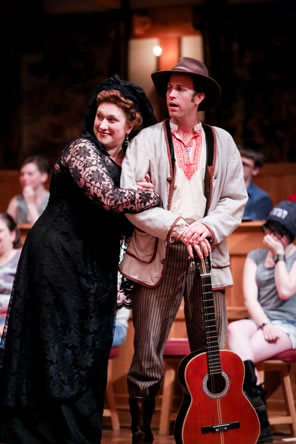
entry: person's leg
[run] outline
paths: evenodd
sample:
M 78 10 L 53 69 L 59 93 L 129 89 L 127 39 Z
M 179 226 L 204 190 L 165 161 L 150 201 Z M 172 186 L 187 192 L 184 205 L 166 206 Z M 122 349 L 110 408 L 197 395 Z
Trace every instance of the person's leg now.
M 132 422 L 133 443 L 153 442 L 153 437 L 150 426 L 155 403 L 155 397 L 159 390 L 163 374 L 163 352 L 169 332 L 181 302 L 184 290 L 184 272 L 187 259 L 184 246 L 180 243 L 175 243 L 170 247 L 169 256 L 164 277 L 159 286 L 153 289 L 137 286 L 135 293 L 133 305 L 133 321 L 135 329 L 134 344 L 134 355 L 128 375 L 128 384 Z
M 230 324 L 228 329 L 229 337 L 228 337 L 230 349 L 240 355 L 244 362 L 245 369 L 244 392 L 255 409 L 260 422 L 260 435 L 258 443 L 268 442 L 272 442 L 272 431 L 268 419 L 265 395 L 265 391 L 260 383 L 254 363 L 268 358 L 281 351 L 291 348 L 291 341 L 286 333 L 279 331 L 280 337 L 276 343 L 270 343 L 265 340 L 262 330 L 258 330 L 256 324 L 250 320 L 242 320 Z
M 251 341 L 251 347 L 253 355 L 253 361 L 256 363 L 262 361 L 271 357 L 279 353 L 292 348 L 291 341 L 289 337 L 286 333 L 279 329 L 278 328 L 279 339 L 273 343 L 265 341 L 262 330 L 257 330 L 257 332 L 252 336 Z
M 278 328 L 279 339 L 273 343 L 267 342 L 264 338 L 262 330 L 258 330 L 251 338 L 251 346 L 254 358 L 254 362 L 256 363 L 269 358 L 276 354 L 289 349 L 292 348 L 292 344 L 288 334 Z M 259 408 L 255 406 L 260 422 L 261 430 L 260 437 L 258 442 L 272 442 L 272 433 L 268 418 L 265 396 L 265 392 L 262 385 L 260 382 L 257 371 L 255 371 L 256 375 L 256 384 L 257 406 L 258 404 L 258 397 L 261 402 Z
M 259 438 L 257 442 L 260 443 L 272 442 L 273 439 L 272 432 L 268 419 L 267 409 L 265 397 L 265 392 L 262 385 L 257 383 L 258 379 L 256 369 L 253 361 L 249 359 L 243 361 L 245 368 L 245 375 L 243 387 L 243 390 L 246 396 L 254 408 L 257 414 L 260 424 L 260 434 Z
M 281 352 L 292 348 L 291 340 L 287 334 L 278 328 L 279 339 L 275 342 L 267 342 L 264 337 L 263 331 L 257 328 L 255 322 L 246 319 L 233 322 L 228 326 L 228 342 L 230 350 L 239 355 L 243 361 L 250 360 L 255 363 L 265 360 Z M 257 383 L 260 383 L 259 379 Z
M 229 349 L 240 356 L 243 361 L 249 359 L 254 361 L 254 357 L 251 342 L 252 337 L 257 331 L 257 327 L 255 323 L 251 320 L 247 319 L 231 322 L 228 326 L 228 341 Z
M 127 326 L 116 320 L 115 321 L 114 335 L 113 338 L 112 347 L 117 347 L 121 345 L 122 345 L 125 340 L 127 332 Z
M 164 276 L 159 286 L 155 288 L 149 288 L 141 286 L 136 287 L 133 305 L 133 321 L 135 330 L 134 343 L 135 350 L 131 366 L 128 375 L 128 380 L 129 396 L 134 397 L 141 396 L 150 398 L 154 398 L 158 393 L 163 373 L 163 352 L 170 329 L 180 306 L 184 290 L 184 276 L 186 269 L 187 256 L 182 244 L 176 243 L 171 246 Z

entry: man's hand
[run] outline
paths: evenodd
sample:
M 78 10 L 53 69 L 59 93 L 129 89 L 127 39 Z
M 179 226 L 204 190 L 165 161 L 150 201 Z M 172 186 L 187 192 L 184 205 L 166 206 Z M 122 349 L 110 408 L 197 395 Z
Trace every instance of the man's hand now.
M 184 231 L 180 239 L 187 247 L 188 252 L 190 257 L 193 258 L 193 249 L 195 250 L 199 258 L 202 259 L 203 256 L 207 257 L 211 251 L 211 247 L 209 242 L 207 238 L 211 238 L 211 234 L 207 227 L 200 222 L 196 221 L 188 226 Z

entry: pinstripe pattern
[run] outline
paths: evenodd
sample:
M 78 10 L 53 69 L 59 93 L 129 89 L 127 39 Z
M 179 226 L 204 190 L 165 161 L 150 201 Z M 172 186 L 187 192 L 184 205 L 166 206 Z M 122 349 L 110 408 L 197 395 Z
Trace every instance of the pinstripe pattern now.
M 159 390 L 163 374 L 163 352 L 171 327 L 184 295 L 184 304 L 186 325 L 191 350 L 203 349 L 204 340 L 203 336 L 201 302 L 201 288 L 199 276 L 194 271 L 190 264 L 186 247 L 180 242 L 176 242 L 170 246 L 165 274 L 159 286 L 153 289 L 141 286 L 137 286 L 133 303 L 133 319 L 135 330 L 135 336 L 134 341 L 135 351 L 128 375 L 128 385 L 130 397 L 142 396 L 152 398 L 156 396 Z M 224 291 L 214 291 L 214 296 L 220 349 L 226 345 L 227 320 Z

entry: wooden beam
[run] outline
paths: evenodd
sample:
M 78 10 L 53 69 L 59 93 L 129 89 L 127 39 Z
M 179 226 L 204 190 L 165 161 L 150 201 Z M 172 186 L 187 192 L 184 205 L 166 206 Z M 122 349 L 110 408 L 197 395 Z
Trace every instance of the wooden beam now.
M 198 31 L 193 26 L 193 16 L 191 7 L 172 7 L 170 8 L 157 8 L 149 9 L 144 13 L 134 13 L 132 19 L 132 33 L 131 38 L 143 38 L 169 36 L 182 37 L 180 36 L 198 34 Z
M 159 40 L 159 44 L 162 49 L 162 53 L 160 57 L 159 56 L 159 61 L 158 65 L 160 70 L 166 70 L 170 69 L 177 64 L 180 56 L 180 50 L 179 37 L 175 36 L 168 37 L 162 36 Z

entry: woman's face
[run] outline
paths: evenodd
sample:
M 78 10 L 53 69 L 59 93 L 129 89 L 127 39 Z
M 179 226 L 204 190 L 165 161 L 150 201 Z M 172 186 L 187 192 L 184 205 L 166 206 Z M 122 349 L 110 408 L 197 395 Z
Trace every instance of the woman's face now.
M 16 233 L 14 232 L 15 231 L 11 232 L 10 231 L 6 223 L 6 222 L 1 219 L 0 220 L 0 257 L 4 255 L 13 249 L 13 243 L 16 237 Z
M 95 135 L 99 142 L 103 144 L 107 151 L 121 146 L 123 144 L 126 134 L 129 134 L 132 129 L 132 124 L 127 121 L 127 117 L 124 111 L 116 105 L 112 103 L 104 102 L 98 106 L 93 129 Z
M 27 185 L 31 186 L 35 189 L 37 189 L 40 185 L 45 183 L 47 179 L 47 173 L 41 173 L 36 164 L 34 163 L 27 163 L 21 168 L 20 173 L 19 180 L 22 188 L 26 187 Z

